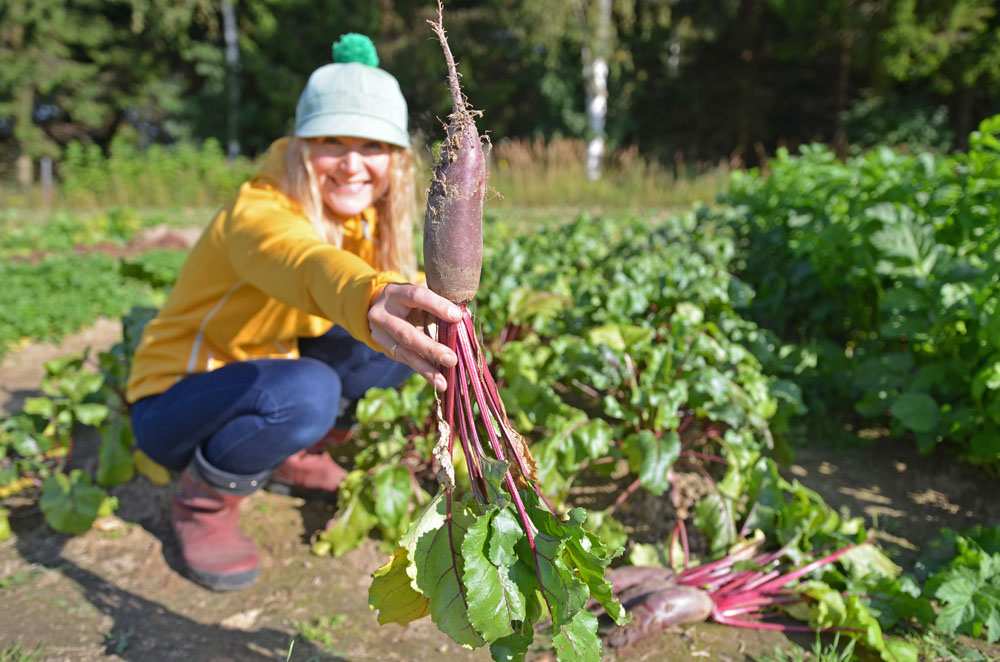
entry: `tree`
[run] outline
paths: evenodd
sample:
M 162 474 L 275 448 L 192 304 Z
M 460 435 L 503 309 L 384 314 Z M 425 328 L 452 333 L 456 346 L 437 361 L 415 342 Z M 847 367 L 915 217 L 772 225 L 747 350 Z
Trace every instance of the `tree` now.
M 1000 92 L 1000 20 L 996 3 L 992 0 L 897 0 L 893 16 L 894 24 L 880 37 L 888 75 L 900 81 L 927 80 L 938 93 L 957 96 L 958 111 L 956 132 L 962 144 L 979 119 L 972 115 L 978 98 L 995 98 Z
M 58 157 L 62 146 L 73 140 L 105 144 L 124 127 L 136 133 L 159 131 L 172 117 L 180 114 L 193 85 L 212 74 L 213 67 L 221 73 L 221 49 L 211 41 L 217 30 L 212 0 L 92 0 L 86 4 L 61 0 L 0 0 L 0 116 L 13 117 L 13 145 L 23 162 L 46 156 Z
M 618 129 L 630 125 L 631 97 L 624 89 L 634 89 L 632 82 L 625 80 L 624 72 L 634 73 L 632 55 L 627 46 L 637 40 L 662 45 L 671 21 L 670 8 L 677 0 L 554 0 L 544 3 L 527 0 L 506 0 L 503 21 L 516 39 L 542 54 L 543 77 L 540 82 L 550 104 L 560 104 L 565 108 L 563 129 L 572 135 L 584 135 L 587 139 L 587 177 L 592 180 L 600 177 L 600 164 L 608 141 L 616 142 L 624 132 L 620 130 L 613 136 L 609 134 L 609 114 L 618 114 L 621 120 L 610 120 Z M 573 70 L 566 67 L 565 53 L 580 53 Z M 609 80 L 617 77 L 615 94 L 609 95 Z

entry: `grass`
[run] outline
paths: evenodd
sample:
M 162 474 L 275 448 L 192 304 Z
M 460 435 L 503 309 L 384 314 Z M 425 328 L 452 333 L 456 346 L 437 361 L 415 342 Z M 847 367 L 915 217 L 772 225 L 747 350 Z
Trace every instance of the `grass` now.
M 18 586 L 30 583 L 39 577 L 44 572 L 37 568 L 33 568 L 26 571 L 18 572 L 14 573 L 9 576 L 4 578 L 0 578 L 0 589 L 4 589 Z
M 24 190 L 11 182 L 0 182 L 0 209 L 3 214 L 15 214 L 30 221 L 40 221 L 57 212 L 100 213 L 116 207 L 127 207 L 143 218 L 159 214 L 165 222 L 203 225 L 217 208 L 226 202 L 256 165 L 245 159 L 229 164 L 215 146 L 183 146 L 175 150 L 151 149 L 145 152 L 119 148 L 110 158 L 88 149 L 85 153 L 67 152 L 67 158 L 57 166 L 60 178 L 48 199 L 37 185 Z M 503 207 L 577 211 L 628 210 L 688 206 L 695 201 L 711 202 L 727 182 L 729 171 L 725 166 L 664 165 L 644 158 L 635 148 L 627 148 L 607 155 L 601 180 L 588 182 L 585 174 L 586 144 L 583 140 L 561 139 L 549 141 L 499 140 L 491 150 L 490 176 L 487 208 Z M 422 149 L 416 148 L 418 189 L 425 189 L 431 166 Z
M 336 660 L 344 659 L 334 648 L 338 640 L 337 631 L 347 618 L 344 614 L 338 614 L 333 616 L 318 617 L 309 621 L 293 621 L 292 624 L 300 637 L 308 641 L 325 654 Z M 290 659 L 294 640 L 290 644 L 288 655 Z
M 965 645 L 959 637 L 947 636 L 929 630 L 918 636 L 911 638 L 918 648 L 919 660 L 927 660 L 935 662 L 997 662 L 999 658 L 987 655 L 973 647 Z
M 11 647 L 6 647 L 0 650 L 0 662 L 40 662 L 43 651 L 41 645 L 30 651 L 22 647 L 20 641 Z
M 585 165 L 586 145 L 585 141 L 564 139 L 555 141 L 500 141 L 492 148 L 489 186 L 495 194 L 487 200 L 487 206 L 505 206 L 543 208 L 584 208 L 592 212 L 607 210 L 640 210 L 652 208 L 685 207 L 696 201 L 711 202 L 727 182 L 729 173 L 726 167 L 701 168 L 693 172 L 680 172 L 643 158 L 634 147 L 613 153 L 607 160 L 600 180 L 587 181 Z
M 788 648 L 775 647 L 774 654 L 767 654 L 754 658 L 754 662 L 852 662 L 857 659 L 854 653 L 855 639 L 848 639 L 847 643 L 841 646 L 839 633 L 837 633 L 829 644 L 824 645 L 818 634 L 811 650 L 807 651 L 799 646 Z

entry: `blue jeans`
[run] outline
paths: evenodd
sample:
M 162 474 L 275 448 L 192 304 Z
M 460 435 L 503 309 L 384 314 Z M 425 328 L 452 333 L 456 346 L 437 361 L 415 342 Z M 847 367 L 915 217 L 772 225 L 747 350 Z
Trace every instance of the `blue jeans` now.
M 199 446 L 207 463 L 233 475 L 251 475 L 273 469 L 289 456 L 315 443 L 337 424 L 348 428 L 351 422 L 337 419 L 342 401 L 353 404 L 370 388 L 399 386 L 414 371 L 351 337 L 343 328 L 336 326 L 322 337 L 299 339 L 301 359 L 261 359 L 232 363 L 210 372 L 187 376 L 162 394 L 142 398 L 132 406 L 132 422 L 137 444 L 151 459 L 176 472 L 186 467 Z

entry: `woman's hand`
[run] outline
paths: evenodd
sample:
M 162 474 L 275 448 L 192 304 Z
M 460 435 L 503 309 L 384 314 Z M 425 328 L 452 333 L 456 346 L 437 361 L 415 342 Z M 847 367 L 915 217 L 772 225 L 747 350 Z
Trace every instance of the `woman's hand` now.
M 388 356 L 408 365 L 442 391 L 447 388 L 446 379 L 438 366 L 450 367 L 457 364 L 457 357 L 453 351 L 429 337 L 422 328 L 424 313 L 428 313 L 444 321 L 459 322 L 462 317 L 459 307 L 424 286 L 399 283 L 389 283 L 368 310 L 368 320 L 374 341 L 382 347 Z

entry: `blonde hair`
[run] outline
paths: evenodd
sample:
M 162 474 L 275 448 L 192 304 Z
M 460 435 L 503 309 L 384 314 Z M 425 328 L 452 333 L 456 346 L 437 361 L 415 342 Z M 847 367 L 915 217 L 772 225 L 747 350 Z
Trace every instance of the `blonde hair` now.
M 376 213 L 375 268 L 379 270 L 393 270 L 412 281 L 416 271 L 416 262 L 413 237 L 413 222 L 415 207 L 414 158 L 410 149 L 390 145 L 389 184 L 387 190 L 373 205 Z M 322 201 L 317 178 L 309 160 L 310 144 L 308 139 L 291 136 L 285 157 L 285 176 L 280 185 L 283 193 L 299 204 L 321 238 L 332 245 L 343 247 L 343 221 L 330 213 Z

